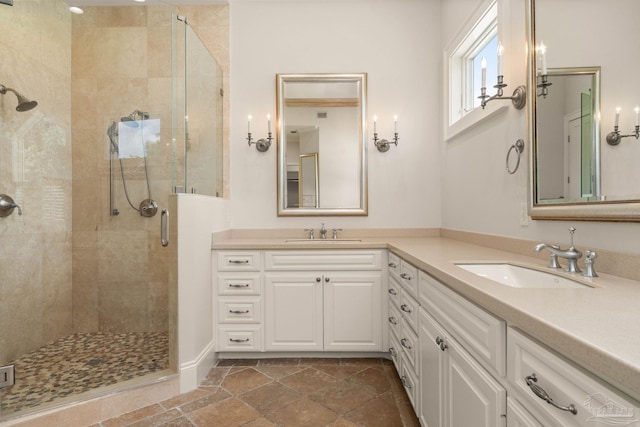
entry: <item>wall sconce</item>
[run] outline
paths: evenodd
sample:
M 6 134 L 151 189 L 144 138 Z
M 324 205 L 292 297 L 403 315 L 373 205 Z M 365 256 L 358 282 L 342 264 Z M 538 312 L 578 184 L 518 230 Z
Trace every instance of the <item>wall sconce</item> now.
M 541 40 L 540 46 L 536 49 L 539 53 L 540 60 L 541 64 L 541 83 L 537 84 L 537 88 L 541 88 L 541 91 L 537 95 L 538 97 L 542 96 L 545 99 L 548 94 L 548 86 L 552 86 L 552 83 L 548 81 L 548 73 L 546 61 L 546 47 Z
M 268 151 L 273 140 L 271 130 L 271 123 L 270 116 L 268 113 L 267 117 L 268 127 L 268 136 L 266 139 L 262 138 L 255 141 L 252 139 L 251 128 L 251 123 L 252 117 L 250 114 L 248 117 L 248 138 L 247 136 L 248 145 L 255 144 L 256 148 L 259 152 L 264 152 Z
M 508 85 L 504 83 L 503 76 L 503 46 L 498 42 L 497 67 L 497 84 L 492 87 L 497 88 L 497 93 L 492 96 L 486 95 L 486 71 L 487 65 L 486 58 L 482 57 L 481 63 L 482 77 L 481 95 L 477 98 L 481 99 L 481 105 L 484 110 L 487 103 L 493 100 L 501 99 L 504 100 L 511 100 L 516 109 L 523 109 L 526 103 L 526 91 L 524 86 L 518 86 L 511 97 L 505 97 L 503 89 Z
M 397 129 L 398 117 L 397 115 L 394 115 L 394 138 L 390 141 L 386 139 L 379 139 L 377 132 L 377 116 L 374 116 L 374 135 L 373 140 L 374 144 L 378 150 L 378 151 L 383 152 L 387 152 L 389 149 L 391 144 L 395 144 L 397 148 L 399 138 Z
M 609 145 L 615 146 L 620 143 L 622 138 L 629 137 L 635 137 L 636 140 L 640 138 L 640 107 L 636 106 L 634 110 L 636 115 L 635 132 L 631 134 L 621 135 L 619 129 L 619 118 L 621 109 L 620 107 L 616 108 L 616 112 L 614 130 L 606 136 L 606 140 Z

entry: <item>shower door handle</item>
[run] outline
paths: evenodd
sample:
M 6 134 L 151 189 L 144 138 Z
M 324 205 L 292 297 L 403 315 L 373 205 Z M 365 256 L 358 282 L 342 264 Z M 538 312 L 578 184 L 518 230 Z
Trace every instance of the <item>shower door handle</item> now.
M 162 209 L 161 214 L 161 243 L 163 247 L 167 247 L 169 244 L 169 211 L 166 209 Z

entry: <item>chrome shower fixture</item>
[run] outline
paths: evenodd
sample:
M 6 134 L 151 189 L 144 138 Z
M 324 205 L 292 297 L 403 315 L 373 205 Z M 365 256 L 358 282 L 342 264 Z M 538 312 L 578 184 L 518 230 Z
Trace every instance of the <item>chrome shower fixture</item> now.
M 16 110 L 19 112 L 29 111 L 37 106 L 37 102 L 30 100 L 15 90 L 0 84 L 0 94 L 4 95 L 9 91 L 14 93 L 18 100 L 18 104 Z
M 134 110 L 131 114 L 127 116 L 121 117 L 120 121 L 123 122 L 128 122 L 135 121 L 138 119 L 137 118 L 141 120 L 145 120 L 149 119 L 150 116 L 148 112 L 144 112 L 139 110 Z

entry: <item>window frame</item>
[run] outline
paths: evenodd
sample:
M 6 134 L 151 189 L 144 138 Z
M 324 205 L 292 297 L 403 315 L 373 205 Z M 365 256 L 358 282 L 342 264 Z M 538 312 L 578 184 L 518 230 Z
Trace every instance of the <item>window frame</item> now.
M 507 16 L 507 1 L 499 0 L 484 0 L 471 15 L 444 51 L 444 102 L 445 106 L 444 139 L 448 140 L 471 128 L 486 118 L 507 109 L 507 105 L 503 103 L 488 103 L 485 108 L 473 107 L 473 65 L 472 60 L 496 35 L 506 51 L 503 40 L 508 40 L 506 29 L 507 25 L 499 25 L 501 16 Z M 488 79 L 487 84 L 487 94 L 491 96 L 494 92 L 493 85 Z M 508 74 L 505 61 L 503 70 L 503 74 Z

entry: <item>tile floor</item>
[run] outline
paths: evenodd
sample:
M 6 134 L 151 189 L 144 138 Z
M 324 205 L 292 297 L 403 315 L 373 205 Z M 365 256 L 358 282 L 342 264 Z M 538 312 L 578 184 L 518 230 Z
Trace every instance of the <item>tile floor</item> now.
M 347 427 L 364 426 L 369 427 L 420 426 L 392 362 L 385 359 L 293 359 L 236 360 L 222 360 L 211 371 L 198 389 L 121 416 L 101 422 L 92 427 L 156 426 L 171 427 L 236 427 L 280 426 L 307 427 L 320 426 Z
M 22 414 L 67 400 L 72 397 L 100 388 L 169 369 L 169 339 L 167 333 L 84 333 L 69 335 L 37 350 L 27 354 L 10 363 L 15 365 L 15 385 L 0 390 L 0 413 L 4 416 L 9 417 Z

